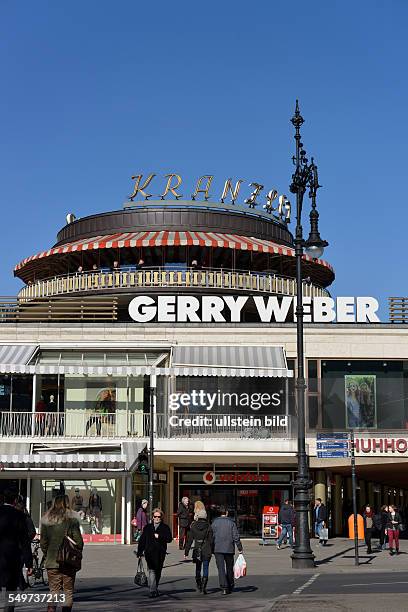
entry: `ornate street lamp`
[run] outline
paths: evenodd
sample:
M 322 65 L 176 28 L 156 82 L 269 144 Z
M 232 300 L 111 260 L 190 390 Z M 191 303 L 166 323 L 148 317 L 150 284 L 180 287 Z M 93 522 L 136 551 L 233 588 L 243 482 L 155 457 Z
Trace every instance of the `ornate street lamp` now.
M 305 391 L 306 387 L 304 373 L 303 303 L 302 262 L 304 248 L 308 255 L 314 258 L 320 258 L 323 253 L 324 247 L 329 244 L 321 239 L 318 227 L 318 221 L 319 215 L 316 208 L 316 194 L 319 187 L 317 169 L 313 159 L 309 163 L 301 141 L 300 128 L 304 121 L 300 113 L 297 100 L 295 113 L 291 120 L 295 128 L 296 154 L 292 159 L 295 167 L 290 187 L 290 191 L 296 195 L 296 217 L 295 246 L 297 294 L 296 316 L 297 320 L 297 373 L 296 388 L 298 427 L 298 468 L 297 477 L 293 484 L 295 491 L 296 529 L 296 542 L 292 558 L 292 567 L 298 569 L 314 567 L 314 556 L 310 546 L 309 525 L 310 491 L 312 484 L 309 473 L 308 458 L 306 454 L 305 431 Z M 310 219 L 311 228 L 309 238 L 304 242 L 301 218 L 304 194 L 308 188 L 312 204 Z

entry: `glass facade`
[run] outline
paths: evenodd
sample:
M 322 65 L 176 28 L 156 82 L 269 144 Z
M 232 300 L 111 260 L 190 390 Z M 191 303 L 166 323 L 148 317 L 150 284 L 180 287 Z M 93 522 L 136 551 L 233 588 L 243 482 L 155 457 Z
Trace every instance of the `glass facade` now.
M 408 426 L 408 361 L 352 360 L 321 360 L 318 366 L 309 365 L 308 398 L 309 428 L 337 429 L 341 430 L 352 428 L 359 430 L 406 430 Z

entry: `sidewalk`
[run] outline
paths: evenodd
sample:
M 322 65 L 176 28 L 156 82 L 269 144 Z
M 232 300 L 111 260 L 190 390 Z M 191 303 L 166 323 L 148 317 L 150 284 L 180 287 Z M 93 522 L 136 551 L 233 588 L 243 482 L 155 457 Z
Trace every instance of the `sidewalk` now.
M 377 552 L 374 547 L 372 555 L 367 555 L 365 545 L 361 542 L 359 548 L 360 564 L 357 568 L 354 564 L 354 541 L 343 538 L 336 538 L 329 541 L 326 546 L 319 546 L 316 539 L 311 541 L 312 549 L 315 555 L 316 567 L 320 573 L 359 572 L 391 572 L 408 570 L 408 540 L 401 540 L 400 555 L 391 557 L 387 551 Z M 85 547 L 83 567 L 78 578 L 117 577 L 134 576 L 136 565 L 136 558 L 133 552 L 136 546 L 106 545 L 89 545 Z M 293 570 L 290 556 L 292 551 L 288 546 L 277 550 L 275 545 L 262 546 L 259 541 L 251 540 L 243 540 L 244 553 L 248 566 L 248 574 L 253 575 L 287 575 L 292 573 L 310 573 L 317 569 L 304 570 Z M 173 542 L 169 547 L 163 575 L 170 577 L 184 576 L 193 572 L 191 561 L 183 562 L 183 553 L 178 550 L 177 543 Z M 216 567 L 213 559 L 210 565 L 210 575 L 216 575 Z

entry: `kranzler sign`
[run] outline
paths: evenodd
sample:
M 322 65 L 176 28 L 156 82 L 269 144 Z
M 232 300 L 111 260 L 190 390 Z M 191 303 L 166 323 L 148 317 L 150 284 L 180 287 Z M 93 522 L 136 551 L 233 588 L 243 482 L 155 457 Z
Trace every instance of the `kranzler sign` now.
M 238 323 L 243 322 L 243 313 L 249 309 L 253 312 L 258 322 L 263 323 L 279 322 L 296 322 L 296 298 L 288 296 L 273 296 L 265 297 L 257 295 L 240 296 L 228 295 L 221 296 L 209 295 L 198 296 L 190 295 L 167 295 L 157 296 L 139 295 L 131 300 L 128 307 L 130 318 L 139 323 L 157 322 L 170 323 L 223 323 L 227 322 Z M 373 297 L 339 297 L 335 299 L 328 297 L 303 297 L 304 322 L 325 323 L 380 323 L 377 313 L 380 307 L 377 299 Z

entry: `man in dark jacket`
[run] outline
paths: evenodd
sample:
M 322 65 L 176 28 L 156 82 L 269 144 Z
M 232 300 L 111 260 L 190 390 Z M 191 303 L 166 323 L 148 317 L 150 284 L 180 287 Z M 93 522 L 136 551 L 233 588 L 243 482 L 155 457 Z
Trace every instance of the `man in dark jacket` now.
M 191 508 L 188 497 L 183 497 L 179 505 L 177 513 L 179 528 L 179 549 L 184 551 L 187 536 L 191 521 L 192 516 Z
M 233 572 L 235 545 L 241 553 L 243 550 L 237 527 L 234 521 L 228 517 L 228 510 L 224 507 L 220 507 L 221 516 L 215 519 L 211 525 L 213 533 L 214 543 L 214 552 L 218 571 L 220 586 L 223 590 L 223 594 L 230 594 L 234 586 L 234 574 Z
M 18 497 L 17 492 L 8 490 L 4 495 L 4 504 L 0 506 L 0 588 L 6 588 L 6 591 L 15 591 L 20 583 L 23 564 L 27 569 L 28 574 L 32 574 L 32 568 L 33 562 L 31 548 L 25 515 L 14 507 Z M 14 612 L 14 605 L 4 607 L 5 612 Z
M 290 546 L 293 548 L 293 527 L 295 524 L 295 512 L 289 500 L 290 499 L 286 499 L 280 509 L 278 517 L 279 524 L 281 525 L 281 533 L 279 538 L 277 542 L 277 548 L 280 549 L 281 544 L 284 539 L 288 538 Z
M 156 507 L 153 511 L 153 522 L 146 525 L 142 533 L 138 544 L 137 557 L 140 558 L 144 553 L 149 572 L 148 578 L 149 588 L 149 597 L 155 597 L 159 596 L 158 587 L 166 555 L 167 548 L 167 544 L 173 540 L 169 526 L 163 522 L 163 512 Z
M 321 538 L 321 530 L 325 527 L 325 523 L 327 520 L 327 512 L 326 508 L 322 502 L 321 498 L 316 498 L 315 503 L 313 514 L 315 527 L 315 534 L 319 539 L 319 543 L 323 544 L 327 542 Z

